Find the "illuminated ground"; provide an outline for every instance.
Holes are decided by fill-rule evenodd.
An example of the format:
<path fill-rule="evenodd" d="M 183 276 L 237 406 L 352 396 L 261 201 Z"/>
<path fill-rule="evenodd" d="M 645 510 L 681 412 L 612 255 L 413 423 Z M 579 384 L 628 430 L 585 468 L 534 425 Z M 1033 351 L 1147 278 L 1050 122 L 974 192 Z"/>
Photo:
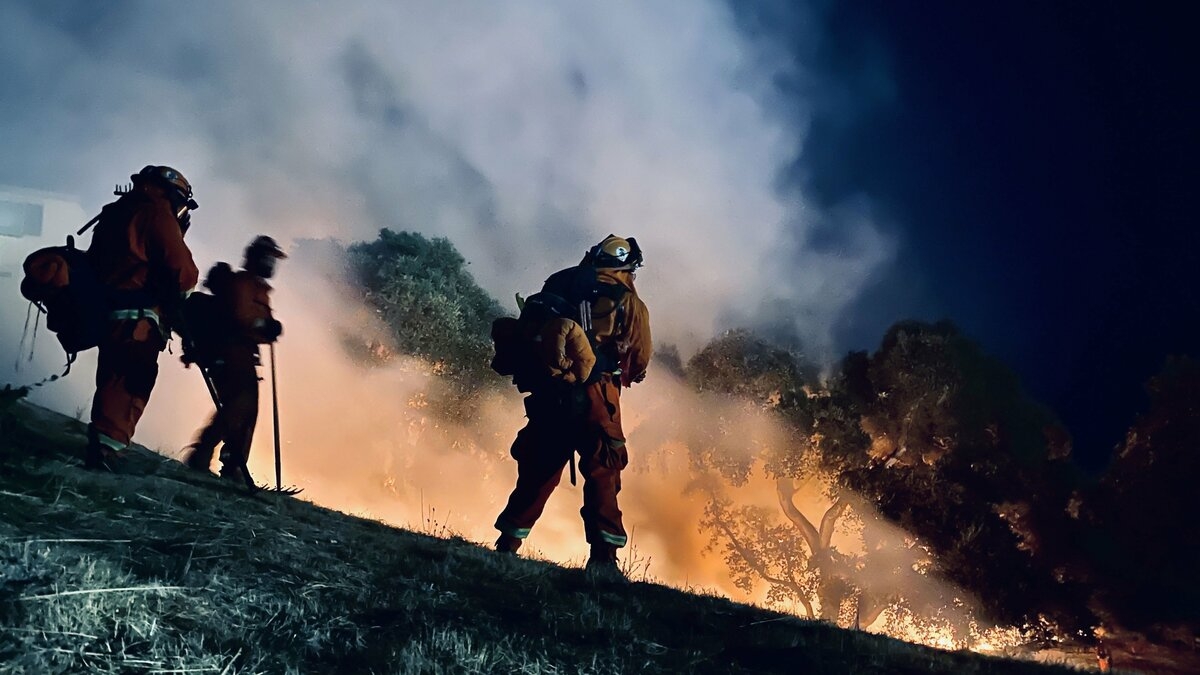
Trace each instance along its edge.
<path fill-rule="evenodd" d="M 1070 672 L 1062 668 L 927 648 L 860 632 L 849 631 L 644 582 L 625 586 L 591 582 L 579 569 L 502 557 L 468 542 L 405 531 L 275 495 L 246 496 L 239 488 L 185 471 L 179 464 L 145 451 L 133 456 L 130 475 L 103 475 L 82 471 L 74 454 L 83 442 L 80 422 L 19 403 L 9 414 L 0 442 L 0 654 L 6 673 L 100 672 L 348 672 L 586 672 L 1037 673 Z"/>

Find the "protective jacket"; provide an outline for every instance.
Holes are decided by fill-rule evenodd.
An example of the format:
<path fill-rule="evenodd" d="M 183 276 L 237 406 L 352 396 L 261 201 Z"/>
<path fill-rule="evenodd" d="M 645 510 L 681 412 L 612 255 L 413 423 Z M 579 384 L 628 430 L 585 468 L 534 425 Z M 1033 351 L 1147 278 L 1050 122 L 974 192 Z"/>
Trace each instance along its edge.
<path fill-rule="evenodd" d="M 258 349 L 257 345 L 272 342 L 280 335 L 280 325 L 273 317 L 270 301 L 271 285 L 264 279 L 244 269 L 233 275 L 225 301 L 231 328 L 230 341 L 237 344 L 252 345 L 257 354 Z"/>
<path fill-rule="evenodd" d="M 652 344 L 648 308 L 636 293 L 631 272 L 600 269 L 597 273 L 597 279 L 600 283 L 621 285 L 628 290 L 616 303 L 604 295 L 598 300 L 592 314 L 593 332 L 598 351 L 609 353 L 621 375 L 620 380 L 627 387 L 644 376 L 652 355 Z"/>
<path fill-rule="evenodd" d="M 156 187 L 143 185 L 116 201 L 105 206 L 88 250 L 89 257 L 102 283 L 118 291 L 145 291 L 145 309 L 159 309 L 195 287 L 200 275 L 190 251 L 184 242 L 183 233 L 168 201 Z"/>
<path fill-rule="evenodd" d="M 158 374 L 157 357 L 165 346 L 167 334 L 161 318 L 163 307 L 176 302 L 196 285 L 199 275 L 190 251 L 184 242 L 181 227 L 160 189 L 149 185 L 142 185 L 104 208 L 87 253 L 102 283 L 125 294 L 133 302 L 110 313 L 110 329 L 100 343 L 96 380 L 97 388 L 92 407 L 90 433 L 96 442 L 114 450 L 121 450 L 129 444 L 150 397 Z"/>
<path fill-rule="evenodd" d="M 215 294 L 218 305 L 217 321 L 228 333 L 213 352 L 213 360 L 208 366 L 221 406 L 202 430 L 186 461 L 190 467 L 207 471 L 217 445 L 224 443 L 221 453 L 223 476 L 240 481 L 250 452 L 257 418 L 259 399 L 257 369 L 260 344 L 274 342 L 281 334 L 281 326 L 273 317 L 269 295 L 272 289 L 266 279 L 246 270 L 233 273 L 228 285 Z"/>
<path fill-rule="evenodd" d="M 648 309 L 636 293 L 631 272 L 601 269 L 596 273 L 599 283 L 621 285 L 626 292 L 605 294 L 592 306 L 591 323 L 596 363 L 586 383 L 569 386 L 551 385 L 535 390 L 524 400 L 528 422 L 515 439 L 509 452 L 518 462 L 518 480 L 495 526 L 511 543 L 526 539 L 575 453 L 580 455 L 579 467 L 584 479 L 582 516 L 587 541 L 595 547 L 617 549 L 628 541 L 617 499 L 621 486 L 620 474 L 629 461 L 621 420 L 620 385 L 630 386 L 644 377 L 652 351 Z"/>

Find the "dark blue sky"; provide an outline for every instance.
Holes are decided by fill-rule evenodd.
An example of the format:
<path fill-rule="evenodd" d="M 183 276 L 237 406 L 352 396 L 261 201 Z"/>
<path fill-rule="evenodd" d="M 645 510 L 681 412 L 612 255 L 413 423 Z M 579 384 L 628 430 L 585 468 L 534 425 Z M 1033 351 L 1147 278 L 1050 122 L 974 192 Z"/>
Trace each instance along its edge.
<path fill-rule="evenodd" d="M 874 348 L 889 324 L 902 317 L 948 318 L 1019 372 L 1032 394 L 1055 409 L 1075 434 L 1077 457 L 1087 466 L 1101 465 L 1145 401 L 1142 385 L 1172 352 L 1199 356 L 1200 301 L 1196 293 L 1200 256 L 1193 231 L 1199 111 L 1195 70 L 1200 58 L 1189 13 L 1172 3 L 1079 2 L 1073 3 L 854 0 L 831 3 L 823 15 L 814 59 L 811 44 L 797 45 L 817 67 L 808 81 L 781 84 L 809 91 L 819 108 L 791 181 L 827 205 L 865 194 L 882 223 L 900 239 L 899 259 L 839 330 L 843 343 Z M 764 12 L 773 30 L 815 32 Z"/>

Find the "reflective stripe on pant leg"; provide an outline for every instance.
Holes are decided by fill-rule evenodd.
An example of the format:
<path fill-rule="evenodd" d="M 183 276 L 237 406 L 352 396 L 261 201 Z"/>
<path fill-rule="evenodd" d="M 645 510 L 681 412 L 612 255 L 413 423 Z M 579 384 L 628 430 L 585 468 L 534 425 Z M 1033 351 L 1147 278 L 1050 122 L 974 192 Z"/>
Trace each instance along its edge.
<path fill-rule="evenodd" d="M 587 418 L 587 427 L 582 433 L 580 469 L 584 477 L 584 503 L 580 513 L 583 519 L 588 543 L 605 543 L 621 547 L 628 543 L 617 496 L 621 489 L 620 473 L 628 463 L 628 455 L 620 417 L 619 389 L 610 382 L 603 380 L 590 386 L 588 390 L 589 412 Z"/>
<path fill-rule="evenodd" d="M 598 531 L 599 538 L 606 543 L 613 545 L 619 548 L 624 547 L 627 543 L 627 536 L 623 535 L 615 535 L 602 531 Z"/>
<path fill-rule="evenodd" d="M 504 520 L 502 516 L 499 517 L 494 525 L 495 529 L 506 535 L 522 540 L 528 537 L 532 528 L 520 528 Z"/>
<path fill-rule="evenodd" d="M 579 512 L 584 522 L 586 539 L 590 543 L 609 543 L 619 547 L 627 544 L 627 537 L 618 503 L 617 496 L 621 488 L 620 469 L 605 466 L 596 461 L 594 455 L 583 460 L 580 467 L 584 477 L 584 504 Z"/>
<path fill-rule="evenodd" d="M 128 443 L 122 443 L 101 432 L 97 432 L 96 436 L 96 440 L 103 445 L 115 451 L 119 452 L 124 450 L 128 447 Z"/>

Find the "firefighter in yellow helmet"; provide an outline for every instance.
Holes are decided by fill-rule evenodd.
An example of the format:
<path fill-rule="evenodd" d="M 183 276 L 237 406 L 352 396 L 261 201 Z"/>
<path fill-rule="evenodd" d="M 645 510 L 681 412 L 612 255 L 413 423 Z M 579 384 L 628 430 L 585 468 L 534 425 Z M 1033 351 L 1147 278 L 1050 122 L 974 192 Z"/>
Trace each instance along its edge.
<path fill-rule="evenodd" d="M 580 471 L 584 478 L 582 518 L 590 551 L 587 570 L 604 575 L 621 576 L 615 553 L 628 542 L 617 499 L 621 486 L 621 472 L 629 461 L 621 420 L 620 389 L 644 380 L 652 349 L 648 310 L 634 288 L 635 271 L 642 263 L 642 254 L 635 240 L 610 235 L 588 251 L 580 265 L 551 275 L 542 291 L 570 298 L 585 279 L 596 288 L 584 290 L 586 306 L 579 317 L 593 348 L 596 361 L 581 383 L 569 377 L 531 385 L 525 403 L 528 422 L 512 444 L 511 453 L 518 463 L 517 483 L 495 525 L 501 534 L 496 543 L 496 550 L 515 553 L 543 511 L 568 462 L 578 453 Z"/>
<path fill-rule="evenodd" d="M 242 270 L 234 272 L 225 264 L 219 264 L 210 271 L 206 284 L 215 299 L 213 322 L 222 329 L 213 339 L 216 344 L 202 345 L 205 355 L 201 364 L 210 375 L 221 407 L 201 431 L 185 462 L 190 468 L 207 472 L 217 445 L 223 443 L 221 454 L 222 466 L 220 472 L 223 477 L 243 483 L 248 476 L 245 472 L 257 418 L 259 399 L 258 383 L 259 345 L 274 342 L 282 335 L 282 324 L 274 318 L 270 302 L 271 285 L 268 281 L 274 274 L 277 261 L 288 257 L 273 238 L 264 235 L 255 238 L 245 250 Z"/>
<path fill-rule="evenodd" d="M 87 254 L 108 294 L 115 300 L 116 308 L 110 313 L 108 329 L 99 344 L 95 394 L 92 406 L 85 460 L 86 468 L 109 471 L 116 471 L 121 452 L 128 447 L 157 380 L 159 353 L 164 349 L 183 297 L 197 284 L 198 270 L 183 237 L 190 226 L 190 212 L 198 208 L 189 182 L 172 167 L 150 165 L 131 177 L 132 189 L 104 207 L 98 219 Z"/>

